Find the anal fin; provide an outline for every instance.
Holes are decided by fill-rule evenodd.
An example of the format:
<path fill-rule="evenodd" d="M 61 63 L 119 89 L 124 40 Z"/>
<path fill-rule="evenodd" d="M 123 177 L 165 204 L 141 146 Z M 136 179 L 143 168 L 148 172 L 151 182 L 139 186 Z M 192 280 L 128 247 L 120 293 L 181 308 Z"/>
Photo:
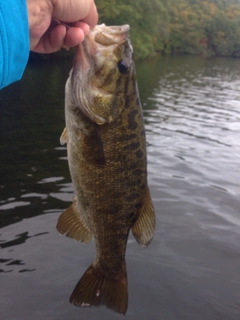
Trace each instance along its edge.
<path fill-rule="evenodd" d="M 143 205 L 140 211 L 138 218 L 132 228 L 132 232 L 135 238 L 140 245 L 144 247 L 148 246 L 152 239 L 155 228 L 156 221 L 155 220 L 155 216 L 154 209 L 151 198 L 149 189 L 147 186 L 145 193 L 143 203 Z"/>
<path fill-rule="evenodd" d="M 92 234 L 89 228 L 87 227 L 82 218 L 77 205 L 76 199 L 74 196 L 72 205 L 61 214 L 58 220 L 57 227 L 56 227 L 59 233 L 66 236 L 74 239 L 75 240 L 79 241 L 86 243 L 90 242 L 92 238 Z"/>

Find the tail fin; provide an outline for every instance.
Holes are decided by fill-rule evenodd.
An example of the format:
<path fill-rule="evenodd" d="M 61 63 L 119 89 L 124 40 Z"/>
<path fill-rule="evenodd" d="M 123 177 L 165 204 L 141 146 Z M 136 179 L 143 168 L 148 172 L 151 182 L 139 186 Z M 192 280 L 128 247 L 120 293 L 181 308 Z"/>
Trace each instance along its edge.
<path fill-rule="evenodd" d="M 103 275 L 100 270 L 95 268 L 92 264 L 86 271 L 82 277 L 77 284 L 75 288 L 70 297 L 70 302 L 77 306 L 87 307 L 104 305 L 108 308 L 112 310 L 121 314 L 125 314 L 127 310 L 128 301 L 127 278 L 126 272 L 121 278 L 117 280 L 108 278 Z"/>

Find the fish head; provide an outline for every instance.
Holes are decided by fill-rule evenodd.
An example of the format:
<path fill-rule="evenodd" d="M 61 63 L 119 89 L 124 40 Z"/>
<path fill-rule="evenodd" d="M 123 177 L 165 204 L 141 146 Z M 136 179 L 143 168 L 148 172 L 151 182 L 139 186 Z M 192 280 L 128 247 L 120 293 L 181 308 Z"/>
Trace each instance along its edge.
<path fill-rule="evenodd" d="M 79 107 L 82 112 L 93 121 L 100 125 L 106 123 L 111 123 L 121 112 L 124 107 L 126 97 L 135 92 L 135 70 L 133 58 L 133 49 L 128 35 L 129 25 L 117 26 L 107 26 L 103 24 L 97 26 L 86 36 L 84 41 L 77 48 L 75 55 L 73 68 L 70 76 L 71 82 L 72 95 L 74 99 L 75 105 Z"/>

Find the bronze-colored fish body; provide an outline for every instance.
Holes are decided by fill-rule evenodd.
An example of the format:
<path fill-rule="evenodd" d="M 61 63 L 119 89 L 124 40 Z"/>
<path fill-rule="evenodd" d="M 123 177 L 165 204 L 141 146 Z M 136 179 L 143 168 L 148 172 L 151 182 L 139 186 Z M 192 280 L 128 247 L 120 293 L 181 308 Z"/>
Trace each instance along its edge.
<path fill-rule="evenodd" d="M 61 142 L 67 142 L 67 146 L 69 167 L 76 196 L 71 207 L 60 216 L 57 227 L 59 232 L 82 242 L 89 242 L 93 234 L 96 245 L 96 258 L 79 281 L 72 294 L 70 300 L 73 304 L 81 306 L 92 306 L 105 305 L 115 311 L 124 314 L 126 313 L 128 300 L 125 257 L 126 245 L 130 229 L 137 240 L 142 246 L 147 246 L 151 241 L 155 226 L 155 220 L 154 211 L 147 183 L 145 133 L 141 108 L 136 81 L 134 64 L 132 56 L 133 52 L 128 35 L 129 26 L 111 27 L 100 25 L 95 28 L 79 47 L 76 53 L 74 66 L 66 85 L 66 97 L 65 106 L 66 128 L 61 137 Z"/>

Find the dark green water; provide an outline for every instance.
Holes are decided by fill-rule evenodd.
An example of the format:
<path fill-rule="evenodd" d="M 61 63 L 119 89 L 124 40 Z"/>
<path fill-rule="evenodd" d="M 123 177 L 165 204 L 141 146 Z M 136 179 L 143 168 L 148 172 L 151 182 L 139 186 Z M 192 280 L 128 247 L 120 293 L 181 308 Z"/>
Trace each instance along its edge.
<path fill-rule="evenodd" d="M 147 132 L 149 183 L 156 211 L 157 225 L 154 240 L 147 249 L 141 249 L 130 235 L 127 250 L 127 260 L 129 291 L 129 306 L 126 318 L 132 320 L 240 320 L 240 314 L 240 61 L 232 59 L 207 59 L 196 57 L 164 57 L 138 63 L 137 73 Z M 58 235 L 55 227 L 59 214 L 68 206 L 73 194 L 66 158 L 66 149 L 59 144 L 59 138 L 64 127 L 64 87 L 72 61 L 42 62 L 29 65 L 22 80 L 0 91 L 0 298 L 0 320 L 20 320 L 119 319 L 123 317 L 104 308 L 96 309 L 76 308 L 68 303 L 68 299 L 75 285 L 94 257 L 94 244 L 84 245 Z"/>

